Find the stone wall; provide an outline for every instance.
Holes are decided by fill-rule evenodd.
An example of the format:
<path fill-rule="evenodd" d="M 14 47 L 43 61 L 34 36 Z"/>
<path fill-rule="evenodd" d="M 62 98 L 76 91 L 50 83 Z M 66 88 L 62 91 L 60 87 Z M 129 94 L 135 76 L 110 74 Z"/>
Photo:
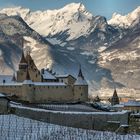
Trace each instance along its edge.
<path fill-rule="evenodd" d="M 5 98 L 2 98 L 1 96 L 0 101 L 0 114 L 7 114 L 8 112 L 8 103 L 10 101 Z"/>
<path fill-rule="evenodd" d="M 31 103 L 39 103 L 56 102 L 64 102 L 81 101 L 87 101 L 88 99 L 88 86 L 75 86 L 73 87 L 69 85 L 44 85 L 42 84 L 38 85 L 34 85 L 34 83 L 30 84 L 18 83 L 5 84 L 7 83 L 0 85 L 0 92 L 8 94 L 15 95 L 19 97 L 19 100 L 29 101 Z"/>
<path fill-rule="evenodd" d="M 74 100 L 73 95 L 73 91 L 71 86 L 63 86 L 59 85 L 61 86 L 57 85 L 59 86 L 55 85 L 57 86 L 53 85 L 55 86 L 34 86 L 34 89 L 35 101 L 39 103 L 55 101 L 58 102 L 65 102 L 72 101 Z"/>
<path fill-rule="evenodd" d="M 42 85 L 36 86 L 32 84 L 31 85 L 25 84 L 25 85 L 21 83 L 20 85 L 13 84 L 5 85 L 0 85 L 0 92 L 12 95 L 16 95 L 18 96 L 20 100 L 28 101 L 32 103 L 43 103 L 55 101 L 58 102 L 70 102 L 74 100 L 73 88 L 72 87 L 67 85 L 68 86 L 60 86 L 54 85 L 50 86 Z"/>
<path fill-rule="evenodd" d="M 30 109 L 22 108 L 14 108 L 15 112 L 16 115 L 21 116 L 22 116 L 33 119 L 50 123 L 55 124 L 72 127 L 78 128 L 91 129 L 99 130 L 104 131 L 113 131 L 117 130 L 120 125 L 127 125 L 128 123 L 128 113 L 126 112 L 118 112 L 114 113 L 104 112 L 97 112 L 85 113 L 71 112 L 53 111 L 42 111 Z"/>
<path fill-rule="evenodd" d="M 14 85 L 10 84 L 9 85 L 7 84 L 2 84 L 4 85 L 0 84 L 0 91 L 1 93 L 5 93 L 11 95 L 17 95 L 18 96 L 23 94 L 21 93 L 22 91 L 21 92 L 22 85 L 18 85 L 12 84 Z"/>

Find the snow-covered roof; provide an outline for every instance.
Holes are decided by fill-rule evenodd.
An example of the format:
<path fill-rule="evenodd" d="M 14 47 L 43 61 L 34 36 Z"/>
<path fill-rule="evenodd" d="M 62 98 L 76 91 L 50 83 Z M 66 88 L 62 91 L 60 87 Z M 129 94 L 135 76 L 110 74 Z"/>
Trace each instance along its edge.
<path fill-rule="evenodd" d="M 9 83 L 14 81 L 12 81 L 13 75 L 0 75 L 0 83 L 4 83 L 3 82 L 5 79 L 5 83 Z"/>
<path fill-rule="evenodd" d="M 11 82 L 7 83 L 0 83 L 0 86 L 22 86 L 23 83 L 19 82 Z"/>
<path fill-rule="evenodd" d="M 60 75 L 56 75 L 57 78 L 67 78 L 69 76 L 73 77 L 75 80 L 76 78 L 70 74 L 62 74 Z"/>
<path fill-rule="evenodd" d="M 112 107 L 118 108 L 121 108 L 125 106 L 122 104 L 117 104 Z"/>
<path fill-rule="evenodd" d="M 23 84 L 33 84 L 32 80 L 25 80 L 24 79 Z"/>
<path fill-rule="evenodd" d="M 45 69 L 43 75 L 42 73 L 43 79 L 56 79 L 56 77 L 46 70 Z"/>
<path fill-rule="evenodd" d="M 88 85 L 86 81 L 86 80 L 81 77 L 78 77 L 74 85 Z"/>
<path fill-rule="evenodd" d="M 140 108 L 140 102 L 133 100 L 129 100 L 129 101 L 124 103 L 124 106 L 139 106 Z"/>
<path fill-rule="evenodd" d="M 61 78 L 66 78 L 70 75 L 68 74 L 64 74 L 62 75 L 56 75 L 56 77 Z"/>

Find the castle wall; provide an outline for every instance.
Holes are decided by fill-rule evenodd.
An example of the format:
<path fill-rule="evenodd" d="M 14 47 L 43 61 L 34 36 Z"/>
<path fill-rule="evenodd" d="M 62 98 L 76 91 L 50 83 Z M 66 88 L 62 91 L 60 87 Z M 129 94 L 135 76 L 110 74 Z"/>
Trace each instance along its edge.
<path fill-rule="evenodd" d="M 0 92 L 3 93 L 10 94 L 11 95 L 15 95 L 19 97 L 21 97 L 22 90 L 21 92 L 22 85 L 0 85 Z"/>
<path fill-rule="evenodd" d="M 51 111 L 47 110 L 43 111 L 39 111 L 39 109 L 30 109 L 26 108 L 22 107 L 24 108 L 15 108 L 15 113 L 16 115 L 33 119 L 50 123 L 66 126 L 79 128 L 90 129 L 98 130 L 103 131 L 113 131 L 117 130 L 120 126 L 121 125 L 127 125 L 128 123 L 128 113 L 126 112 L 113 112 L 115 113 L 109 112 L 92 112 L 88 113 L 80 112 L 71 112 L 55 111 Z"/>
<path fill-rule="evenodd" d="M 74 99 L 78 101 L 87 101 L 88 99 L 88 86 L 87 85 L 83 86 L 85 85 L 79 86 L 81 85 L 75 85 L 74 88 Z"/>
<path fill-rule="evenodd" d="M 73 88 L 70 86 L 64 86 L 60 85 L 56 86 L 52 85 L 54 86 L 39 85 L 37 86 L 30 84 L 22 84 L 20 85 L 1 85 L 0 88 L 0 92 L 12 95 L 14 95 L 18 96 L 20 100 L 28 101 L 32 103 L 40 103 L 53 102 L 69 102 L 74 100 L 73 95 Z"/>
<path fill-rule="evenodd" d="M 72 101 L 73 99 L 73 92 L 72 87 L 68 86 L 36 86 L 35 88 L 34 86 L 35 100 L 35 101 L 40 103 L 45 102 L 52 102 L 50 101 L 63 102 Z"/>
<path fill-rule="evenodd" d="M 34 89 L 34 85 L 30 84 L 23 84 L 21 88 L 22 100 L 27 101 L 31 103 L 33 103 L 35 99 Z"/>

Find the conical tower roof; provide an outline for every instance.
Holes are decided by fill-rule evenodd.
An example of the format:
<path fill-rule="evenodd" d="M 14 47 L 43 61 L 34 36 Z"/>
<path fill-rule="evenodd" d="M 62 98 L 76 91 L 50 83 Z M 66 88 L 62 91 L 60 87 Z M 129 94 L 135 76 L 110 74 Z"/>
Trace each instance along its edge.
<path fill-rule="evenodd" d="M 16 79 L 15 74 L 14 72 L 12 79 L 12 81 L 14 81 L 15 83 Z"/>
<path fill-rule="evenodd" d="M 24 55 L 23 48 L 22 50 L 22 54 L 20 62 L 20 64 L 24 63 L 28 63 L 27 62 Z"/>
<path fill-rule="evenodd" d="M 115 88 L 114 90 L 113 97 L 111 98 L 118 98 L 117 92 Z"/>
<path fill-rule="evenodd" d="M 81 64 L 80 67 L 77 79 L 74 85 L 88 85 L 85 79 L 84 78 L 81 68 Z"/>
<path fill-rule="evenodd" d="M 111 104 L 114 105 L 119 104 L 119 98 L 115 87 L 113 95 L 111 99 Z"/>
<path fill-rule="evenodd" d="M 78 77 L 81 77 L 83 80 L 84 78 L 81 68 L 81 66 L 80 64 L 79 74 L 78 72 Z"/>
<path fill-rule="evenodd" d="M 27 62 L 32 61 L 33 61 L 33 60 L 29 52 L 28 52 L 26 56 L 26 60 Z"/>

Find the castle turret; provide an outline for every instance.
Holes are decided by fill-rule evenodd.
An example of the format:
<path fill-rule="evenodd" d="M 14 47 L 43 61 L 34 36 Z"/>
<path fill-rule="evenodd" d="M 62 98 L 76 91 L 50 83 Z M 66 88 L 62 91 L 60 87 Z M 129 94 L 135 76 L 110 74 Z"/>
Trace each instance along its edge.
<path fill-rule="evenodd" d="M 23 49 L 22 48 L 22 53 L 19 65 L 19 69 L 27 69 L 27 65 L 28 67 L 27 62 L 25 58 Z"/>
<path fill-rule="evenodd" d="M 37 82 L 41 82 L 42 81 L 42 77 L 40 72 L 34 62 L 29 52 L 28 52 L 26 56 L 26 60 L 28 65 L 28 69 L 30 74 L 30 76 L 32 80 L 32 81 Z"/>
<path fill-rule="evenodd" d="M 76 80 L 74 85 L 78 85 L 76 86 L 80 85 L 79 86 L 85 85 L 83 86 L 88 85 L 83 75 L 81 68 L 81 65 L 79 71 L 78 75 L 77 80 Z"/>
<path fill-rule="evenodd" d="M 111 105 L 114 105 L 119 104 L 119 97 L 118 97 L 116 89 L 114 89 L 114 91 L 113 95 L 111 99 Z"/>
<path fill-rule="evenodd" d="M 81 68 L 81 65 L 80 67 L 77 79 L 74 84 L 74 100 L 79 101 L 87 101 L 88 99 L 88 85 L 83 75 Z"/>
<path fill-rule="evenodd" d="M 17 72 L 17 82 L 23 82 L 25 79 L 26 73 L 28 66 L 27 62 L 24 55 L 23 46 L 22 47 L 22 53 L 19 65 L 19 70 Z"/>

